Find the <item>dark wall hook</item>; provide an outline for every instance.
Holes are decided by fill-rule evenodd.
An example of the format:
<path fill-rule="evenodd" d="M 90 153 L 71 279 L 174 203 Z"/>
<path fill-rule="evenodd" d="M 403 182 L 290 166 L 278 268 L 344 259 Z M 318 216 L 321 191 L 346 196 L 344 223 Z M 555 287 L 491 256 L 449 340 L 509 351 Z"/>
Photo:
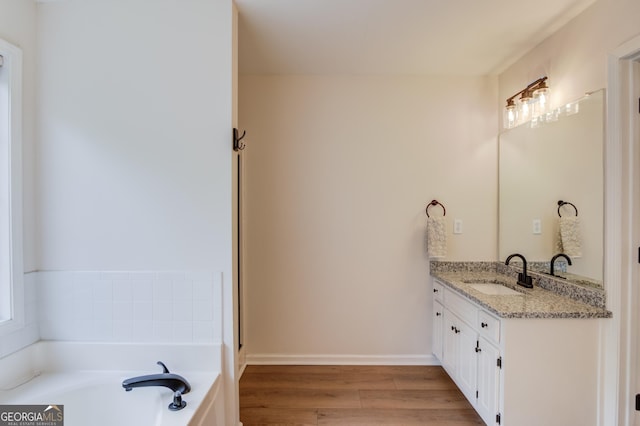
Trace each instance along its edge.
<path fill-rule="evenodd" d="M 427 205 L 425 210 L 426 212 L 427 217 L 430 217 L 429 214 L 428 210 L 430 206 L 434 206 L 439 205 L 442 207 L 443 211 L 443 216 L 446 216 L 446 210 L 443 204 L 442 204 L 438 201 L 434 199 Z"/>
<path fill-rule="evenodd" d="M 241 142 L 244 137 L 245 137 L 247 131 L 243 131 L 242 135 L 239 136 L 239 132 L 237 128 L 233 128 L 233 150 L 236 151 L 244 150 L 246 146 L 245 144 Z"/>
<path fill-rule="evenodd" d="M 576 206 L 572 203 L 561 200 L 559 200 L 557 204 L 558 204 L 558 210 L 557 210 L 559 217 L 562 217 L 560 212 L 560 208 L 565 205 L 570 205 L 574 208 L 575 212 L 575 216 L 578 216 L 578 210 Z"/>

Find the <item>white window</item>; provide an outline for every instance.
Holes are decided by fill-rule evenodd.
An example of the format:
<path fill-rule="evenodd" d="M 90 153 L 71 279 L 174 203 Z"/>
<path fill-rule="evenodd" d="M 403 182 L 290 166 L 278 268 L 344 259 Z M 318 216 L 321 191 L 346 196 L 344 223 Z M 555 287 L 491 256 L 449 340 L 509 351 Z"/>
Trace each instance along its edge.
<path fill-rule="evenodd" d="M 22 51 L 17 47 L 0 39 L 0 335 L 12 331 L 24 325 L 24 301 L 22 251 L 22 197 L 21 190 L 22 172 L 21 161 L 22 101 L 21 97 L 22 79 Z"/>

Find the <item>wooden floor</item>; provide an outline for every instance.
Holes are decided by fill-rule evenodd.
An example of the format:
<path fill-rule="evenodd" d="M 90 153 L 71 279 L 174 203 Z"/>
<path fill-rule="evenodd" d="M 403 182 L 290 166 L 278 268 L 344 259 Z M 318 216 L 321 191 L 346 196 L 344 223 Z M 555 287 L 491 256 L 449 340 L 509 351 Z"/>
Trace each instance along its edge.
<path fill-rule="evenodd" d="M 271 425 L 416 425 L 449 426 L 483 425 L 483 422 L 441 367 L 433 366 L 248 366 L 240 381 L 240 418 L 244 426 Z"/>

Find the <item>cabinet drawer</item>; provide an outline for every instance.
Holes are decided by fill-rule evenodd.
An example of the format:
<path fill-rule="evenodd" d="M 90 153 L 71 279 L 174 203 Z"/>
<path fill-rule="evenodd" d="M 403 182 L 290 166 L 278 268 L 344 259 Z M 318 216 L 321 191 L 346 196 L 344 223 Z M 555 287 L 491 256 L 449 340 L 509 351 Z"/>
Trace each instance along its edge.
<path fill-rule="evenodd" d="M 434 299 L 443 302 L 444 285 L 439 282 L 435 280 L 433 280 L 433 291 Z"/>
<path fill-rule="evenodd" d="M 477 328 L 477 316 L 478 308 L 474 304 L 451 290 L 445 289 L 444 294 L 444 305 L 461 319 L 468 323 L 472 328 Z"/>
<path fill-rule="evenodd" d="M 491 315 L 483 310 L 478 311 L 478 316 L 479 328 L 480 334 L 487 338 L 487 339 L 496 343 L 500 343 L 500 320 Z"/>

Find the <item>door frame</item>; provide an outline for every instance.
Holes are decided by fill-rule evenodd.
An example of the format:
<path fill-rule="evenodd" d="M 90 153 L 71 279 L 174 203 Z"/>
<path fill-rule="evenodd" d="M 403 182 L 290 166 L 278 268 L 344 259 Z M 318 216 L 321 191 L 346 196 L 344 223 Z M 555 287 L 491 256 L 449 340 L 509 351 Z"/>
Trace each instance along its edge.
<path fill-rule="evenodd" d="M 602 322 L 600 352 L 600 400 L 598 424 L 604 426 L 632 425 L 635 408 L 632 401 L 635 394 L 637 367 L 637 336 L 640 331 L 638 325 L 638 291 L 634 285 L 640 278 L 638 271 L 638 221 L 632 219 L 640 214 L 638 199 L 635 195 L 640 189 L 637 178 L 640 174 L 640 165 L 635 162 L 635 154 L 640 147 L 634 141 L 632 114 L 637 114 L 638 102 L 634 94 L 633 63 L 640 60 L 640 35 L 611 51 L 608 60 L 607 122 L 605 153 L 605 286 L 607 292 L 608 308 L 613 312 L 613 318 Z"/>

